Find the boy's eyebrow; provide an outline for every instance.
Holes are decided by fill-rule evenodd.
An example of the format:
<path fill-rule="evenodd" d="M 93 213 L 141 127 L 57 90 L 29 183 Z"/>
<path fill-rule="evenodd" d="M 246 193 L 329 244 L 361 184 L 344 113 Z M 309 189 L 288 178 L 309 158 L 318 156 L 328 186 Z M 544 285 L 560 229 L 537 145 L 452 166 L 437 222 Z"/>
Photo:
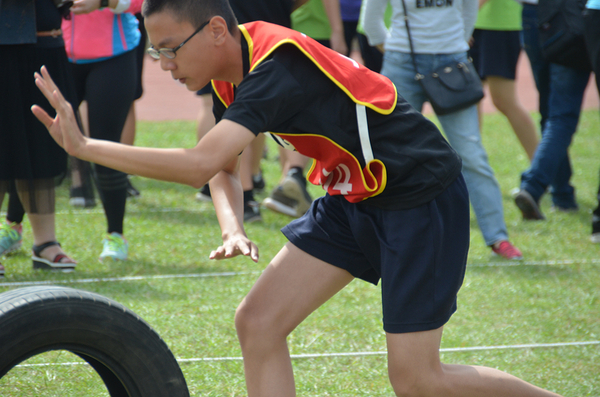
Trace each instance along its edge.
<path fill-rule="evenodd" d="M 154 48 L 165 48 L 167 43 L 174 41 L 172 37 L 168 37 L 161 40 L 155 47 L 151 42 L 150 45 Z"/>

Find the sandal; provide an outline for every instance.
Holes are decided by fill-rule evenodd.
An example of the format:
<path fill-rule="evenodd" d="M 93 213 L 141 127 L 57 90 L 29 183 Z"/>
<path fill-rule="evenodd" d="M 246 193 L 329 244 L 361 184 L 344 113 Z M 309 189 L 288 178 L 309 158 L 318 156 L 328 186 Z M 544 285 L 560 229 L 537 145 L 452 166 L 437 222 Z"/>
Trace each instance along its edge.
<path fill-rule="evenodd" d="M 60 248 L 60 243 L 55 241 L 51 241 L 37 246 L 34 245 L 32 248 L 33 252 L 32 261 L 33 259 L 33 268 L 37 269 L 54 270 L 64 272 L 72 272 L 76 266 L 76 262 L 61 262 L 65 258 L 72 261 L 66 254 L 58 254 L 54 257 L 53 261 L 48 260 L 41 257 L 41 252 L 48 247 L 58 245 Z"/>

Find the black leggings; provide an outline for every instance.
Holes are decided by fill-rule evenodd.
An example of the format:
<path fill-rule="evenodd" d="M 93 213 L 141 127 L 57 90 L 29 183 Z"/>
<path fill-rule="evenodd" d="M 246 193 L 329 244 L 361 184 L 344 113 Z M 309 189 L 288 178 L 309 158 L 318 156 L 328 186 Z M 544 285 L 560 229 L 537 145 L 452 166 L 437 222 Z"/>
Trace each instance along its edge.
<path fill-rule="evenodd" d="M 136 84 L 136 64 L 135 51 L 129 51 L 121 55 L 103 61 L 79 64 L 73 64 L 78 103 L 86 99 L 88 106 L 89 133 L 92 138 L 119 142 L 126 118 L 134 99 Z M 99 165 L 95 165 L 97 184 L 107 220 L 108 226 L 108 233 L 117 232 L 123 234 L 123 222 L 125 214 L 127 179 L 127 174 Z"/>

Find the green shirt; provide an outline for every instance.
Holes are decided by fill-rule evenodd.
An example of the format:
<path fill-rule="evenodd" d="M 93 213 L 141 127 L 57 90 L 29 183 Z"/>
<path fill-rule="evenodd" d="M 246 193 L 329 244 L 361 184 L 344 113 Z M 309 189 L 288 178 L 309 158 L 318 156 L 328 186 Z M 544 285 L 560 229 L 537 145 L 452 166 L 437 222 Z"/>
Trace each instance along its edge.
<path fill-rule="evenodd" d="M 325 9 L 321 0 L 309 0 L 308 2 L 296 10 L 291 15 L 292 29 L 301 32 L 314 39 L 321 40 L 329 40 L 331 36 L 331 28 Z"/>
<path fill-rule="evenodd" d="M 475 29 L 506 31 L 518 31 L 522 30 L 522 25 L 521 14 L 522 6 L 514 0 L 488 0 L 480 9 L 478 13 L 478 17 L 475 24 Z"/>
<path fill-rule="evenodd" d="M 389 28 L 391 26 L 391 22 L 393 14 L 393 10 L 391 5 L 392 4 L 388 3 L 384 14 L 384 20 L 385 26 Z M 360 13 L 359 20 L 357 27 L 357 32 L 358 32 L 364 35 L 365 34 L 363 26 L 364 16 L 364 11 L 366 3 L 366 1 L 363 1 L 361 5 L 361 9 Z"/>

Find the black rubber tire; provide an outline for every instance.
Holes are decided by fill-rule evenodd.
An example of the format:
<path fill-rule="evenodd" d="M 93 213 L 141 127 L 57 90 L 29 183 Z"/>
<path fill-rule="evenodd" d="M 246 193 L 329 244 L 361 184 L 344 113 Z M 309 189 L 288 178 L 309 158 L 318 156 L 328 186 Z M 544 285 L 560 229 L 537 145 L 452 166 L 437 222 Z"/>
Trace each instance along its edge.
<path fill-rule="evenodd" d="M 0 378 L 15 366 L 33 356 L 53 350 L 65 350 L 74 353 L 89 363 L 102 379 L 112 397 L 170 397 L 189 396 L 187 385 L 177 361 L 164 341 L 144 320 L 122 305 L 101 295 L 81 290 L 54 286 L 38 286 L 13 290 L 0 294 Z"/>

